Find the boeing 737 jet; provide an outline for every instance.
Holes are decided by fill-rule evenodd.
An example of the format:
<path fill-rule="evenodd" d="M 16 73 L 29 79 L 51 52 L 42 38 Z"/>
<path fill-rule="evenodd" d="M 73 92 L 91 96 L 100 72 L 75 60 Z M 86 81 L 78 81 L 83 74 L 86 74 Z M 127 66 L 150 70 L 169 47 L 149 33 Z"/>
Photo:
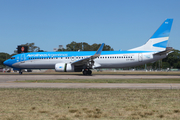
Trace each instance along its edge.
<path fill-rule="evenodd" d="M 80 72 L 82 71 L 84 75 L 91 75 L 92 73 L 91 69 L 102 68 L 114 68 L 131 67 L 145 64 L 150 62 L 154 62 L 161 59 L 165 58 L 172 49 L 173 48 L 167 47 L 168 40 L 173 20 L 174 19 L 166 19 L 162 24 L 147 42 L 143 45 L 139 47 L 135 48 L 125 51 L 102 51 L 103 49 L 104 43 L 102 43 L 102 44 L 97 51 L 81 51 L 59 52 L 41 52 L 23 53 L 12 56 L 11 58 L 5 61 L 4 60 L 4 65 L 11 67 L 15 70 L 19 70 L 19 74 L 22 74 L 22 69 L 55 69 L 56 72 Z"/>

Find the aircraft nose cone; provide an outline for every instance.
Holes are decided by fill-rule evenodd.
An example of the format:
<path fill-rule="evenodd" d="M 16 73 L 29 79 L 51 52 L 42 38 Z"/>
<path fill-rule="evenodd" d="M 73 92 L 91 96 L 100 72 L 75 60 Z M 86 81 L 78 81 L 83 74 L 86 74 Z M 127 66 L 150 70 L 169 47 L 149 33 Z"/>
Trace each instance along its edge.
<path fill-rule="evenodd" d="M 7 66 L 8 66 L 8 61 L 7 60 L 2 63 Z"/>

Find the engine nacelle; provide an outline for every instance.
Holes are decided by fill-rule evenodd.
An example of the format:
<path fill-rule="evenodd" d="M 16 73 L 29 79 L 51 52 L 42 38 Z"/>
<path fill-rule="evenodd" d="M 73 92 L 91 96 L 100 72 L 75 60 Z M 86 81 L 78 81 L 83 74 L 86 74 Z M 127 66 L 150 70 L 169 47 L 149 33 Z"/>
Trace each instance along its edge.
<path fill-rule="evenodd" d="M 74 72 L 75 71 L 74 66 L 74 65 L 67 63 L 57 63 L 55 66 L 55 71 L 58 72 Z"/>

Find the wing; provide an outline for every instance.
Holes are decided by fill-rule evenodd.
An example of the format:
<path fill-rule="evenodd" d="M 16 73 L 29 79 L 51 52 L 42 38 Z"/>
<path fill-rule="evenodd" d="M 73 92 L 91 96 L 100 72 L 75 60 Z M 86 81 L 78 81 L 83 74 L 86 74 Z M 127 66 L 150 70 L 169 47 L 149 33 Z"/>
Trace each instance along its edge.
<path fill-rule="evenodd" d="M 104 43 L 102 43 L 98 50 L 97 50 L 95 54 L 89 57 L 75 61 L 72 63 L 70 64 L 77 66 L 81 66 L 85 65 L 90 64 L 94 61 L 93 60 L 100 56 L 104 46 Z"/>

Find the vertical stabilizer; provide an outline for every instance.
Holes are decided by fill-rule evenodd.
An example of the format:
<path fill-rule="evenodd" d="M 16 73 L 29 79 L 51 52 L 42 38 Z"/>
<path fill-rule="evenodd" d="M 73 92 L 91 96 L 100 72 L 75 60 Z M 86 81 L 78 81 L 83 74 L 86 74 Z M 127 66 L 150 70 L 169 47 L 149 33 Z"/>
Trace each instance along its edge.
<path fill-rule="evenodd" d="M 171 28 L 173 21 L 173 19 L 166 19 L 162 24 L 152 36 L 147 42 L 147 43 L 139 47 L 132 49 L 128 50 L 131 51 L 162 51 L 166 50 L 167 45 L 168 41 Z"/>

